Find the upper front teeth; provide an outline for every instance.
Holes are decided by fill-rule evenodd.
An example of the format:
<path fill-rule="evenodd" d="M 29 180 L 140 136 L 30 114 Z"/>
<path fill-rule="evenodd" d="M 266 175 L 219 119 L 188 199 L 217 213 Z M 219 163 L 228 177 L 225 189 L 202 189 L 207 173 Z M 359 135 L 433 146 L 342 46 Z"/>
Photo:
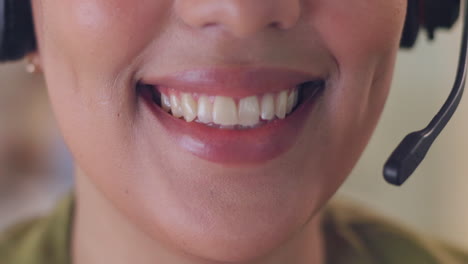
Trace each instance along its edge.
<path fill-rule="evenodd" d="M 236 104 L 233 98 L 222 96 L 216 96 L 214 101 L 213 108 L 213 122 L 216 124 L 229 126 L 232 125 L 237 125 L 239 121 L 237 109 Z"/>
<path fill-rule="evenodd" d="M 266 94 L 262 97 L 261 104 L 261 118 L 265 120 L 272 120 L 275 116 L 275 102 L 274 95 L 272 94 Z"/>
<path fill-rule="evenodd" d="M 256 125 L 259 121 L 260 115 L 260 110 L 259 101 L 257 97 L 258 96 L 252 96 L 241 99 L 239 102 L 238 116 L 239 120 L 239 124 L 243 126 L 252 126 Z"/>
<path fill-rule="evenodd" d="M 161 93 L 161 107 L 167 112 L 178 118 L 183 117 L 188 122 L 196 121 L 207 124 L 212 123 L 223 126 L 233 126 L 238 125 L 248 127 L 252 127 L 258 124 L 263 120 L 272 120 L 276 118 L 283 119 L 294 109 L 298 102 L 298 88 L 290 90 L 285 90 L 275 94 L 269 93 L 263 95 L 246 97 L 239 100 L 230 97 L 222 96 L 193 95 L 189 93 L 179 93 L 169 89 L 169 95 Z"/>
<path fill-rule="evenodd" d="M 203 95 L 199 97 L 198 102 L 198 120 L 203 123 L 207 124 L 213 122 L 213 106 L 211 102 L 209 97 L 205 95 Z"/>

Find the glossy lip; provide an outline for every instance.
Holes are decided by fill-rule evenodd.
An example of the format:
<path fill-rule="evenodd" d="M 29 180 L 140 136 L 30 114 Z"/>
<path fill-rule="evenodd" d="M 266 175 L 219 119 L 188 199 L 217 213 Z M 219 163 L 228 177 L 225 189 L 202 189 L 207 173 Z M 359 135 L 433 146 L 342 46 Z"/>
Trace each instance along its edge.
<path fill-rule="evenodd" d="M 226 96 L 238 98 L 267 93 L 274 93 L 293 88 L 303 83 L 311 81 L 324 80 L 326 77 L 321 74 L 276 67 L 232 67 L 216 68 L 212 68 L 198 69 L 182 71 L 159 77 L 147 75 L 143 76 L 139 81 L 140 83 L 152 85 L 161 90 L 172 89 L 182 92 Z"/>
<path fill-rule="evenodd" d="M 324 87 L 319 87 L 313 96 L 308 97 L 305 101 L 300 104 L 295 111 L 284 119 L 278 119 L 257 128 L 242 130 L 238 130 L 218 129 L 194 122 L 187 122 L 184 120 L 176 118 L 163 110 L 152 101 L 151 92 L 147 92 L 143 94 L 144 102 L 154 115 L 155 119 L 161 123 L 169 137 L 175 144 L 179 148 L 204 160 L 232 167 L 247 166 L 262 164 L 276 158 L 290 149 L 294 146 L 299 136 L 302 132 L 307 118 L 311 113 L 317 101 L 323 93 Z"/>

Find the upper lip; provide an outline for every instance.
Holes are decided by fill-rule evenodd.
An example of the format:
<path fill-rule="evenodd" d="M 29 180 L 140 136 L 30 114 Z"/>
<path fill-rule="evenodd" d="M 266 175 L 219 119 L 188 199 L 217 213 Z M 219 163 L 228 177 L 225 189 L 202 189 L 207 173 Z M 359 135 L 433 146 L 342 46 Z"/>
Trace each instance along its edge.
<path fill-rule="evenodd" d="M 315 74 L 310 72 L 277 67 L 211 67 L 213 68 L 194 69 L 176 72 L 166 75 L 158 77 L 150 76 L 144 76 L 140 81 L 141 83 L 175 90 L 181 92 L 220 95 L 235 97 L 242 97 L 255 94 L 261 94 L 271 92 L 276 92 L 293 88 L 303 83 L 314 81 L 323 80 L 324 76 L 319 74 Z"/>

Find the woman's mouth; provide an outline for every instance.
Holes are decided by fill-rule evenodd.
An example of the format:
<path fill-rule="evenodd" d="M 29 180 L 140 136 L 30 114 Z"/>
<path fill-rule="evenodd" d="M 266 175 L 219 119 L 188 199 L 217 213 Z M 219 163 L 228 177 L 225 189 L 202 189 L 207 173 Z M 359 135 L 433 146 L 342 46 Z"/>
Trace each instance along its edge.
<path fill-rule="evenodd" d="M 322 80 L 308 82 L 298 85 L 292 89 L 282 91 L 274 93 L 268 93 L 240 98 L 236 98 L 227 96 L 217 96 L 205 94 L 180 92 L 173 89 L 139 83 L 138 88 L 140 91 L 146 93 L 148 97 L 155 105 L 176 118 L 189 122 L 196 122 L 213 128 L 237 130 L 254 129 L 274 121 L 284 119 L 295 111 L 297 107 L 308 98 L 313 96 L 320 91 L 324 84 Z"/>
<path fill-rule="evenodd" d="M 257 89 L 246 89 L 242 91 L 234 89 L 209 89 L 209 85 L 199 86 L 195 89 L 189 85 L 182 87 L 162 82 L 154 81 L 150 83 L 143 79 L 139 81 L 136 88 L 138 93 L 157 121 L 161 123 L 165 129 L 170 139 L 182 149 L 204 160 L 231 166 L 256 165 L 273 159 L 284 153 L 292 147 L 301 133 L 307 118 L 326 85 L 325 78 L 313 78 L 295 85 L 282 84 L 270 89 L 265 85 Z M 226 78 L 226 71 L 212 73 L 201 75 L 205 77 Z M 228 77 L 232 80 L 238 80 L 239 74 Z M 295 79 L 299 76 L 303 79 L 303 75 L 291 74 Z M 282 78 L 290 83 L 292 79 Z M 269 75 L 273 80 L 275 75 Z M 269 70 L 261 71 L 266 74 Z"/>

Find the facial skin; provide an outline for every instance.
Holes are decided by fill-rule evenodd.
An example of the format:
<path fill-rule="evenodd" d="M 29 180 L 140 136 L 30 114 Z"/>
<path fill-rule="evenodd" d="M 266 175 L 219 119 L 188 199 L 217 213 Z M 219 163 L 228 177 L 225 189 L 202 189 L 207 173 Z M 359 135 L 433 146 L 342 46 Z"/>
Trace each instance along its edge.
<path fill-rule="evenodd" d="M 101 262 L 123 263 L 125 257 L 145 263 L 166 258 L 167 263 L 229 262 L 242 263 L 276 263 L 281 256 L 297 263 L 321 263 L 319 211 L 347 177 L 365 148 L 382 112 L 389 90 L 406 10 L 406 0 L 177 0 L 32 0 L 39 55 L 54 110 L 65 139 L 74 156 L 77 166 L 77 206 L 73 246 L 76 263 L 90 263 Z M 154 73 L 162 75 L 176 71 L 214 66 L 277 66 L 303 70 L 319 67 L 327 76 L 327 86 L 294 146 L 287 152 L 272 160 L 251 166 L 228 166 L 203 160 L 175 146 L 161 125 L 136 93 L 135 80 L 145 74 Z M 282 28 L 271 26 L 276 21 Z"/>

